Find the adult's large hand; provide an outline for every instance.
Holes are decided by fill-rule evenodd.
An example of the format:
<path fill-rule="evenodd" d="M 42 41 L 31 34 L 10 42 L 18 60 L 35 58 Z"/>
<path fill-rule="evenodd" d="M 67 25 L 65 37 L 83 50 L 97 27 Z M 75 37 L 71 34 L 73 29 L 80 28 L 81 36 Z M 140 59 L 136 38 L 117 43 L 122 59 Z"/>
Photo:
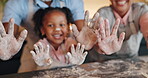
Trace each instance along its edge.
<path fill-rule="evenodd" d="M 98 39 L 98 43 L 99 49 L 100 49 L 103 51 L 101 52 L 100 53 L 104 52 L 102 53 L 105 54 L 109 55 L 116 52 L 120 50 L 125 36 L 125 34 L 123 31 L 120 35 L 118 39 L 117 35 L 117 31 L 120 23 L 120 21 L 121 20 L 117 19 L 112 29 L 112 31 L 110 34 L 110 29 L 108 20 L 106 18 L 104 22 L 103 20 L 101 24 L 100 22 L 100 29 L 97 33 L 96 31 Z"/>
<path fill-rule="evenodd" d="M 10 19 L 9 24 L 8 33 L 6 33 L 6 32 L 3 25 L 1 21 L 0 22 L 0 59 L 4 60 L 8 60 L 9 59 L 14 55 L 18 53 L 21 48 L 24 41 L 27 35 L 27 30 L 23 30 L 17 40 L 16 37 L 15 39 L 13 32 L 14 34 L 14 19 Z"/>
<path fill-rule="evenodd" d="M 97 22 L 98 24 L 97 20 L 98 22 L 99 14 L 97 13 L 95 14 L 92 20 L 93 21 L 89 21 L 89 13 L 87 10 L 85 13 L 84 25 L 81 31 L 80 32 L 78 31 L 76 26 L 74 24 L 72 27 L 74 35 L 75 36 L 77 41 L 82 44 L 85 45 L 85 49 L 88 50 L 92 48 L 97 41 L 97 36 L 94 31 L 93 27 L 96 25 L 98 25 Z"/>

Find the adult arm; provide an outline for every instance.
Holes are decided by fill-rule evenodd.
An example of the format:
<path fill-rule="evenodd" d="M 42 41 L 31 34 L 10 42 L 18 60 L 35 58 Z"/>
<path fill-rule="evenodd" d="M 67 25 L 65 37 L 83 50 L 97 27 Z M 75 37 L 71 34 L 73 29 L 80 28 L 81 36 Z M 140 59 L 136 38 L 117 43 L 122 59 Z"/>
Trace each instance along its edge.
<path fill-rule="evenodd" d="M 15 36 L 19 33 L 17 33 L 19 29 L 18 25 L 19 27 L 23 19 L 26 15 L 24 14 L 27 13 L 23 11 L 25 11 L 25 8 L 27 8 L 25 5 L 27 4 L 23 2 L 23 1 L 27 2 L 24 0 L 8 0 L 8 1 L 5 6 L 4 11 L 3 15 L 4 13 L 4 15 L 2 19 L 2 22 L 7 32 L 8 30 L 8 28 L 9 24 L 8 26 L 10 18 L 13 18 L 15 20 L 14 29 L 14 34 Z M 23 7 L 24 5 L 25 7 Z"/>
<path fill-rule="evenodd" d="M 71 0 L 71 3 L 70 4 L 71 8 L 70 9 L 73 15 L 74 21 L 76 22 L 74 22 L 76 25 L 79 31 L 82 29 L 84 20 L 84 4 L 83 0 Z"/>

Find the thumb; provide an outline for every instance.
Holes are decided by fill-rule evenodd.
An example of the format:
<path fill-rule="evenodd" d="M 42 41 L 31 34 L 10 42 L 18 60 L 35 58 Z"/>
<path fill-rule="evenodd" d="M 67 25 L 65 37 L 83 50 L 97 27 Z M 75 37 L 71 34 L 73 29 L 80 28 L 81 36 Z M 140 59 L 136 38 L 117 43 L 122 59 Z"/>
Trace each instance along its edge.
<path fill-rule="evenodd" d="M 17 41 L 18 41 L 18 43 L 22 44 L 27 36 L 28 31 L 27 30 L 23 30 L 20 35 Z"/>
<path fill-rule="evenodd" d="M 119 43 L 121 46 L 125 37 L 125 32 L 122 32 L 119 37 Z"/>
<path fill-rule="evenodd" d="M 69 52 L 66 54 L 68 59 L 72 58 L 72 56 L 70 52 Z"/>
<path fill-rule="evenodd" d="M 34 51 L 30 51 L 31 55 L 32 53 L 33 59 L 36 55 Z"/>
<path fill-rule="evenodd" d="M 83 56 L 85 59 L 88 53 L 87 51 L 83 53 Z"/>

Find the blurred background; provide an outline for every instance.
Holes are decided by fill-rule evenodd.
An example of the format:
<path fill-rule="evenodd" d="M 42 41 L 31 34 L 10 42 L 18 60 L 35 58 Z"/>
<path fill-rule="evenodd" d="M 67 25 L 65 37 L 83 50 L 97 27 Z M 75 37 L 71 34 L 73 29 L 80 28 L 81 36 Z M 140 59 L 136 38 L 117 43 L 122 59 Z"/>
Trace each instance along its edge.
<path fill-rule="evenodd" d="M 3 11 L 4 6 L 7 1 L 8 0 L 0 0 L 0 21 L 2 19 Z"/>
<path fill-rule="evenodd" d="M 84 7 L 85 5 L 85 10 L 89 10 L 91 18 L 95 12 L 101 7 L 105 6 L 110 5 L 110 0 L 84 0 L 84 5 L 85 3 Z M 3 11 L 4 6 L 7 0 L 0 0 L 0 21 L 2 19 Z M 148 0 L 133 0 L 136 2 L 143 2 L 148 3 Z"/>

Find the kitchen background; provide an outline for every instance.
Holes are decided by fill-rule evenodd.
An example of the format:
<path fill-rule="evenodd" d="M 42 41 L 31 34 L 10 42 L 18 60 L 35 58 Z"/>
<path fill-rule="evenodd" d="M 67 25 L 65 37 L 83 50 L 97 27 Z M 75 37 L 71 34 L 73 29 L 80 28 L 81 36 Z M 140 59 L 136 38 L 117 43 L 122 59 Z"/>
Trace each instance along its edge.
<path fill-rule="evenodd" d="M 85 10 L 89 10 L 91 18 L 95 12 L 101 7 L 105 6 L 110 5 L 110 0 L 84 0 L 84 5 L 85 3 L 84 7 L 85 5 Z M 0 21 L 2 19 L 3 11 L 3 10 L 5 3 L 9 0 L 0 0 Z M 148 0 L 133 0 L 136 2 L 143 2 L 148 3 Z"/>

